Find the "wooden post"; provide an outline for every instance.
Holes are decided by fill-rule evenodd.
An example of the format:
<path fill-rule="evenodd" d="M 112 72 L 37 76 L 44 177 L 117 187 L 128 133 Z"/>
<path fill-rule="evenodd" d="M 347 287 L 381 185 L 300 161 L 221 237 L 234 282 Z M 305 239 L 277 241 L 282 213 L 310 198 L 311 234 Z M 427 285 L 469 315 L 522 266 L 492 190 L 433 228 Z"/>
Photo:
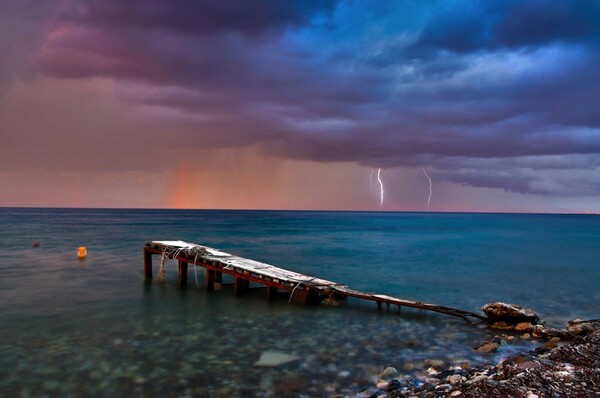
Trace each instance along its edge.
<path fill-rule="evenodd" d="M 178 262 L 178 269 L 179 283 L 181 287 L 186 287 L 187 283 L 188 271 L 188 264 L 186 261 L 179 259 Z"/>
<path fill-rule="evenodd" d="M 291 302 L 295 304 L 307 305 L 311 304 L 315 304 L 319 303 L 319 295 L 312 289 L 296 289 L 291 297 Z"/>
<path fill-rule="evenodd" d="M 249 288 L 249 281 L 247 280 L 236 276 L 235 278 L 234 276 L 234 291 L 236 295 L 240 295 L 247 291 Z"/>
<path fill-rule="evenodd" d="M 278 289 L 274 287 L 268 286 L 267 287 L 267 299 L 270 300 L 274 300 L 278 295 Z"/>
<path fill-rule="evenodd" d="M 379 301 L 377 301 L 377 310 L 380 311 L 382 310 L 382 303 Z"/>
<path fill-rule="evenodd" d="M 216 272 L 214 270 L 206 269 L 205 277 L 206 283 L 206 287 L 207 291 L 211 292 L 215 290 L 215 276 Z"/>
<path fill-rule="evenodd" d="M 214 279 L 215 283 L 222 284 L 222 272 L 215 271 L 215 277 Z"/>
<path fill-rule="evenodd" d="M 152 253 L 145 248 L 144 249 L 144 269 L 145 279 L 149 281 L 150 279 L 151 281 L 153 276 L 152 274 L 153 270 L 152 269 Z"/>

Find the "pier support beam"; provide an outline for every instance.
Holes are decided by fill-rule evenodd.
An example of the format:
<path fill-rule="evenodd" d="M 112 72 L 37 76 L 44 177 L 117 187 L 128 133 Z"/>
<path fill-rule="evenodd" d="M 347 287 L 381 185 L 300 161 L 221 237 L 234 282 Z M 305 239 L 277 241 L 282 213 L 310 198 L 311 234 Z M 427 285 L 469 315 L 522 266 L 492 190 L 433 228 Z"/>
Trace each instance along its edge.
<path fill-rule="evenodd" d="M 307 289 L 299 290 L 301 289 L 296 289 L 290 299 L 291 302 L 295 304 L 307 305 L 312 304 L 317 304 L 320 302 L 318 293 L 311 289 Z"/>
<path fill-rule="evenodd" d="M 205 277 L 206 283 L 206 287 L 207 291 L 211 292 L 215 290 L 215 276 L 216 272 L 214 270 L 206 269 Z"/>
<path fill-rule="evenodd" d="M 147 281 L 152 280 L 153 276 L 152 263 L 152 253 L 150 252 L 145 248 L 144 249 L 144 272 L 145 278 Z"/>
<path fill-rule="evenodd" d="M 182 287 L 186 287 L 187 285 L 188 271 L 188 263 L 180 259 L 178 261 L 178 269 L 179 285 Z"/>
<path fill-rule="evenodd" d="M 234 280 L 234 291 L 236 295 L 240 295 L 247 291 L 249 288 L 249 281 L 245 279 L 237 277 L 235 277 Z"/>
<path fill-rule="evenodd" d="M 278 289 L 274 287 L 268 286 L 267 287 L 267 299 L 270 301 L 275 299 L 278 295 Z"/>

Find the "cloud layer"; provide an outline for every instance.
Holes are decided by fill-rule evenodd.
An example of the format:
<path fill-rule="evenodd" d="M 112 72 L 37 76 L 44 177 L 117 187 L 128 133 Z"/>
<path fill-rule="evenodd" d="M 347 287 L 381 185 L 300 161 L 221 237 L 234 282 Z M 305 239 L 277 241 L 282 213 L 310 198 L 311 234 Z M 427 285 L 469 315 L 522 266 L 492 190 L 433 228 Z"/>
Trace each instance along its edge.
<path fill-rule="evenodd" d="M 367 1 L 203 1 L 187 2 L 98 0 L 89 2 L 61 3 L 41 46 L 31 54 L 30 73 L 65 79 L 107 78 L 117 83 L 119 98 L 153 126 L 165 126 L 147 131 L 147 139 L 156 143 L 157 148 L 259 146 L 266 153 L 288 158 L 330 162 L 351 161 L 369 167 L 432 167 L 438 179 L 470 186 L 500 188 L 513 192 L 552 195 L 600 195 L 600 113 L 597 106 L 600 89 L 600 1 L 457 1 L 432 2 L 401 0 L 377 4 Z"/>

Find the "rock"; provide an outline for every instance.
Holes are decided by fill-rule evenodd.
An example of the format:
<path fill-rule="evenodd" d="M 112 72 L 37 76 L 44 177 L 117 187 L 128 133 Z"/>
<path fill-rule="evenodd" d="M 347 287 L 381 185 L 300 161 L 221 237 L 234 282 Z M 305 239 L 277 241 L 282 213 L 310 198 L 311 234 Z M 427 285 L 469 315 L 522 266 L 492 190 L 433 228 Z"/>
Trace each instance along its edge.
<path fill-rule="evenodd" d="M 513 304 L 509 304 L 501 302 L 494 303 L 489 303 L 483 306 L 482 309 L 489 321 L 493 323 L 498 322 L 504 322 L 516 325 L 516 324 L 526 322 L 538 324 L 540 319 L 538 315 L 533 310 Z"/>
<path fill-rule="evenodd" d="M 436 376 L 440 374 L 441 373 L 434 368 L 435 367 L 431 367 L 426 370 L 428 376 Z"/>
<path fill-rule="evenodd" d="M 545 348 L 552 349 L 556 348 L 557 346 L 556 342 L 550 341 L 547 342 L 541 345 L 541 347 Z"/>
<path fill-rule="evenodd" d="M 532 336 L 528 333 L 525 333 L 519 337 L 522 339 L 530 339 L 531 337 Z"/>
<path fill-rule="evenodd" d="M 537 368 L 541 366 L 538 362 L 532 361 L 528 361 L 520 363 L 517 366 L 517 368 L 522 369 L 528 369 Z"/>
<path fill-rule="evenodd" d="M 254 364 L 255 366 L 272 367 L 283 365 L 283 364 L 298 360 L 299 358 L 293 355 L 275 351 L 264 351 L 261 355 L 260 359 Z"/>
<path fill-rule="evenodd" d="M 458 391 L 453 391 L 450 395 L 450 397 L 456 397 L 462 395 L 462 392 L 457 390 Z"/>
<path fill-rule="evenodd" d="M 568 322 L 567 331 L 575 335 L 580 336 L 586 336 L 591 334 L 595 331 L 600 329 L 600 320 L 593 320 L 583 321 L 579 319 L 575 319 Z"/>
<path fill-rule="evenodd" d="M 502 363 L 505 365 L 517 364 L 517 365 L 525 362 L 533 360 L 532 356 L 525 354 L 518 354 L 520 355 L 511 356 L 505 359 Z"/>
<path fill-rule="evenodd" d="M 424 361 L 424 365 L 429 367 L 433 367 L 437 369 L 439 369 L 444 365 L 444 361 L 437 359 L 427 359 Z"/>
<path fill-rule="evenodd" d="M 452 386 L 449 384 L 443 384 L 436 386 L 435 390 L 441 390 L 448 391 L 452 389 Z"/>
<path fill-rule="evenodd" d="M 504 330 L 514 330 L 514 325 L 510 323 L 502 321 L 498 321 L 500 322 L 495 322 L 489 326 L 493 329 Z"/>
<path fill-rule="evenodd" d="M 347 378 L 351 376 L 351 372 L 347 370 L 343 370 L 339 372 L 338 373 L 338 377 L 343 378 Z"/>
<path fill-rule="evenodd" d="M 527 322 L 520 322 L 522 323 L 518 323 L 515 327 L 514 330 L 518 332 L 530 332 L 533 330 L 533 326 L 531 323 Z"/>
<path fill-rule="evenodd" d="M 492 342 L 485 342 L 475 349 L 475 351 L 482 353 L 488 353 L 497 351 L 499 344 Z"/>
<path fill-rule="evenodd" d="M 387 391 L 393 391 L 398 389 L 399 387 L 400 389 L 400 383 L 397 379 L 393 379 L 388 383 L 387 387 Z"/>
<path fill-rule="evenodd" d="M 381 381 L 377 383 L 376 384 L 376 388 L 380 390 L 387 389 L 387 387 L 389 383 L 385 381 Z"/>
<path fill-rule="evenodd" d="M 399 375 L 399 373 L 395 368 L 391 367 L 387 367 L 380 375 L 379 378 L 384 381 L 390 381 L 393 379 L 397 379 Z"/>
<path fill-rule="evenodd" d="M 458 374 L 453 375 L 447 376 L 445 380 L 452 385 L 456 384 L 460 382 L 462 378 L 462 376 Z"/>

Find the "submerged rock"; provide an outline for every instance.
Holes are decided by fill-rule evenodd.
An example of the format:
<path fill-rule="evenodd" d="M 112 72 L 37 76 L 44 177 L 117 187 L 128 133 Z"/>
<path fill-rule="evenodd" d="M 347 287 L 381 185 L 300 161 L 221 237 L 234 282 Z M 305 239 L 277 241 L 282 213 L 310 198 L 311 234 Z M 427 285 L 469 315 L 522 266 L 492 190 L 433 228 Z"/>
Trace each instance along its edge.
<path fill-rule="evenodd" d="M 484 342 L 484 343 L 479 346 L 480 347 L 475 348 L 475 351 L 482 353 L 485 353 L 496 352 L 500 345 L 494 342 Z"/>
<path fill-rule="evenodd" d="M 514 328 L 515 331 L 520 332 L 526 332 L 528 333 L 532 331 L 533 330 L 533 326 L 531 323 L 527 322 L 520 322 L 522 323 L 518 323 Z"/>
<path fill-rule="evenodd" d="M 387 367 L 379 376 L 380 380 L 386 381 L 390 381 L 393 379 L 397 379 L 399 375 L 399 373 L 395 368 L 391 367 Z"/>
<path fill-rule="evenodd" d="M 274 351 L 264 351 L 259 359 L 254 365 L 257 366 L 270 367 L 274 367 L 298 360 L 299 359 L 297 356 L 280 352 Z"/>
<path fill-rule="evenodd" d="M 498 322 L 506 322 L 515 325 L 520 323 L 527 322 L 535 324 L 539 323 L 540 319 L 537 313 L 531 309 L 525 308 L 515 304 L 509 304 L 501 302 L 497 302 L 493 303 L 489 303 L 483 306 L 482 309 L 489 321 L 493 323 Z"/>

